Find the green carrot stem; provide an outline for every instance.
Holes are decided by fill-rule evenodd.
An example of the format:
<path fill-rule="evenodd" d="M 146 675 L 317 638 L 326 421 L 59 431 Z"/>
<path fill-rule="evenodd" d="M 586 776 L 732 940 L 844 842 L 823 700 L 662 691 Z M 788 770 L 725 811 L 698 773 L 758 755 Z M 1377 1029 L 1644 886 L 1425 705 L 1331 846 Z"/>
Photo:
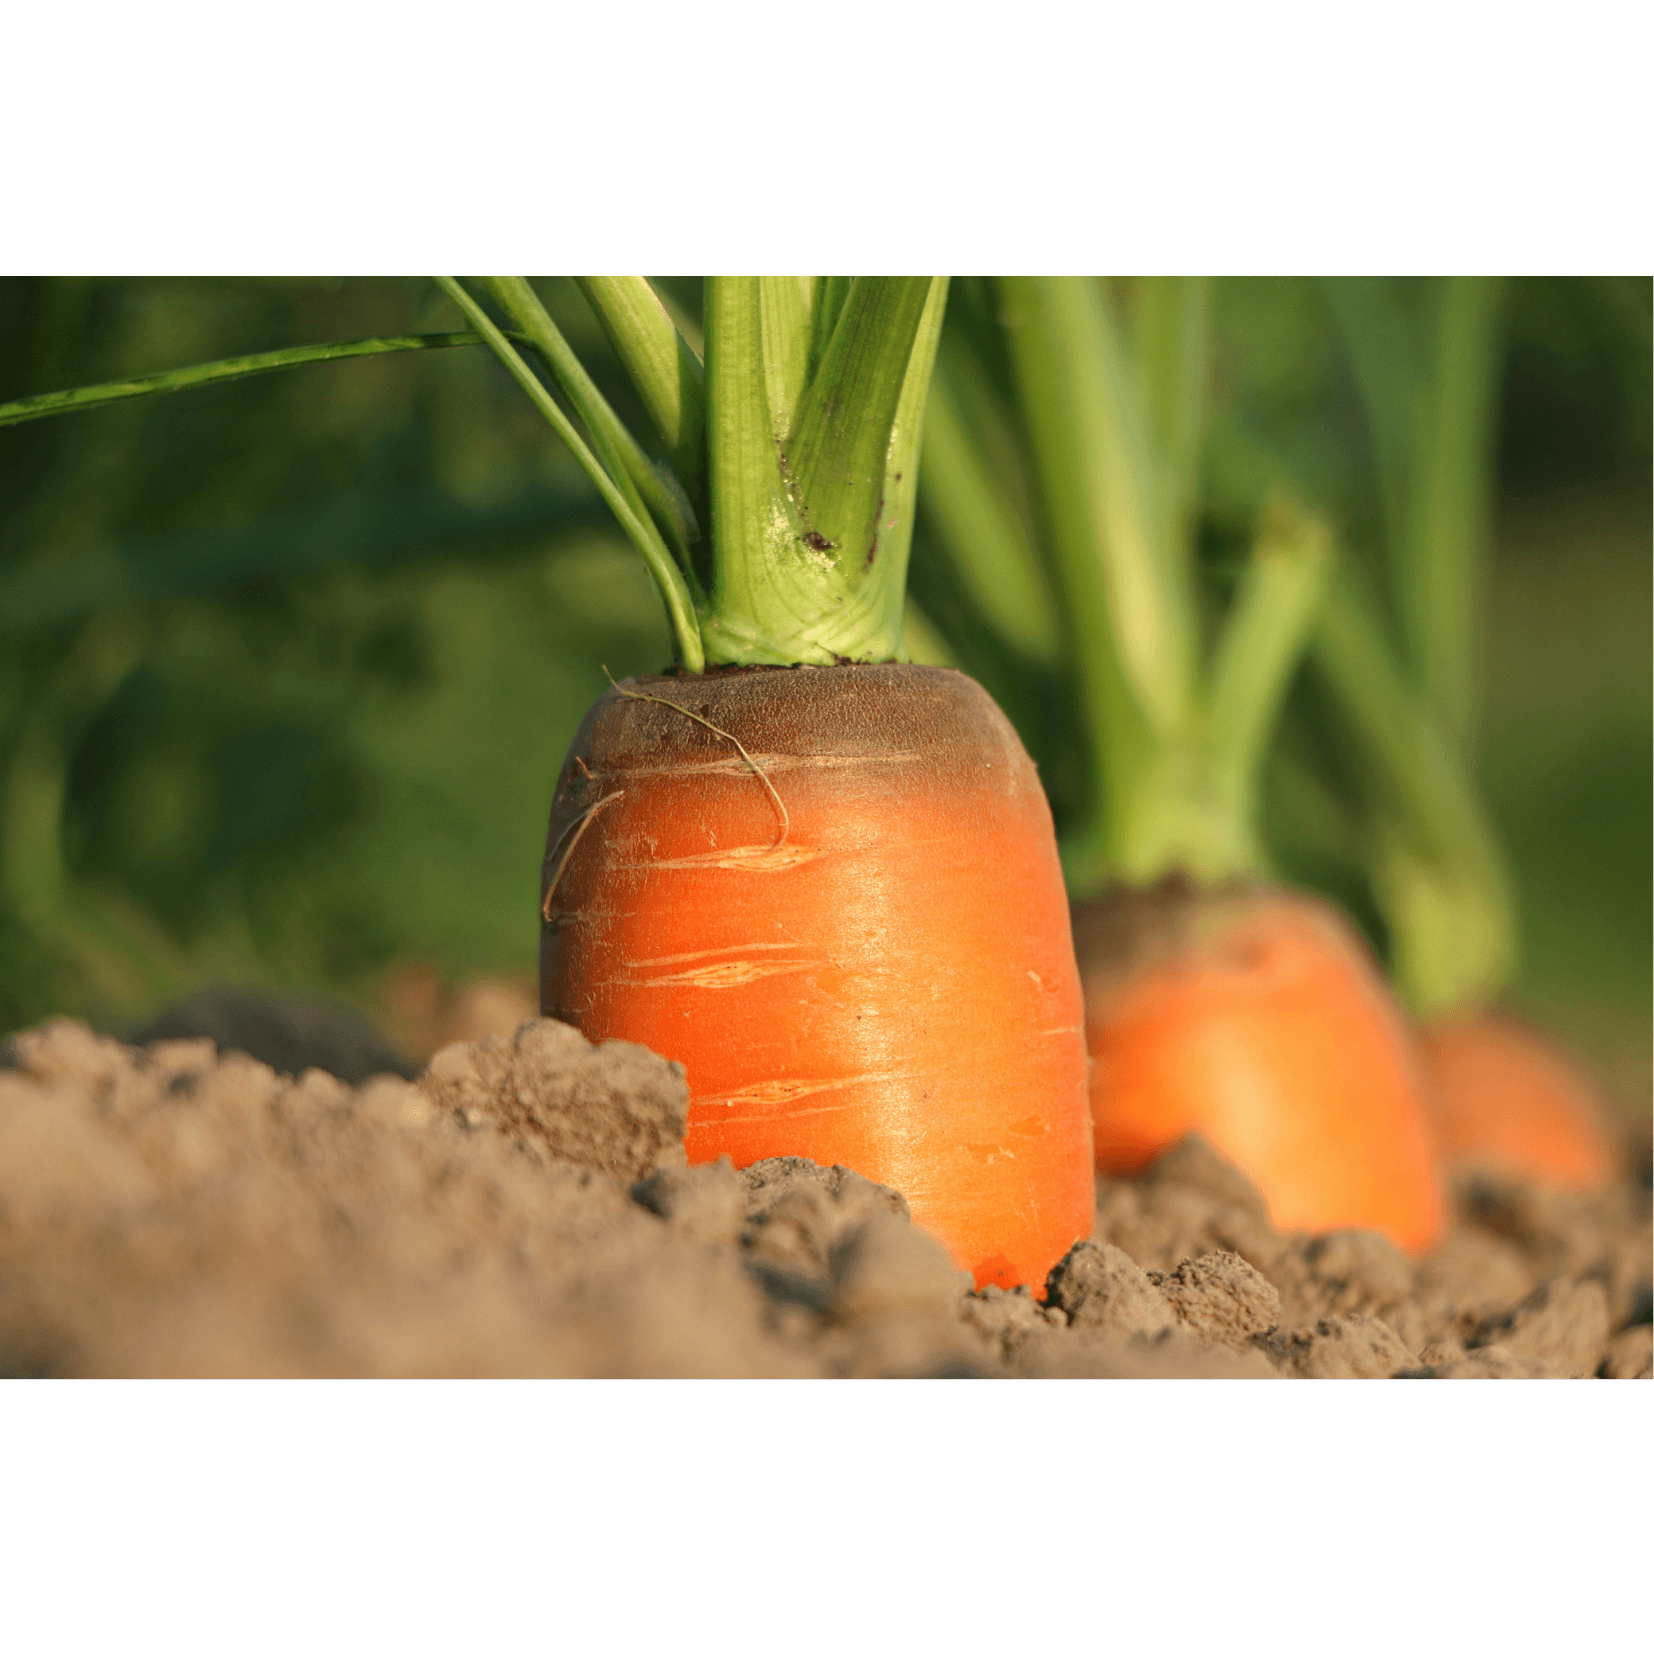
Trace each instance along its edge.
<path fill-rule="evenodd" d="M 1088 805 L 1064 843 L 1065 867 L 1077 895 L 1118 879 L 1145 884 L 1178 867 L 1206 880 L 1222 878 L 1252 865 L 1252 835 L 1218 797 L 1201 730 L 1190 590 L 1176 557 L 1167 552 L 1143 411 L 1130 367 L 1098 287 L 1075 279 L 1017 279 L 1000 283 L 1010 360 L 1029 442 L 1056 598 L 1093 774 Z"/>
<path fill-rule="evenodd" d="M 1044 503 L 1055 570 L 1077 629 L 1074 652 L 1095 735 L 1105 743 L 1115 724 L 1136 723 L 1167 734 L 1185 724 L 1194 702 L 1194 635 L 1189 593 L 1157 530 L 1154 474 L 1145 424 L 1122 345 L 1099 290 L 1092 283 L 1058 278 L 1017 278 L 1001 282 L 1010 352 Z"/>
<path fill-rule="evenodd" d="M 1398 606 L 1420 682 L 1453 738 L 1467 743 L 1474 728 L 1479 641 L 1476 628 L 1486 544 L 1495 407 L 1498 283 L 1484 278 L 1448 278 L 1440 292 L 1432 374 L 1420 398 L 1405 519 L 1393 560 Z"/>
<path fill-rule="evenodd" d="M 1148 277 L 1132 283 L 1131 354 L 1142 386 L 1167 550 L 1186 563 L 1191 545 L 1199 480 L 1199 467 L 1210 393 L 1211 345 L 1210 280 L 1198 277 Z"/>
<path fill-rule="evenodd" d="M 812 378 L 823 359 L 850 292 L 854 277 L 817 276 L 813 280 L 813 292 L 811 305 L 812 329 L 807 376 Z"/>
<path fill-rule="evenodd" d="M 1238 820 L 1249 823 L 1256 819 L 1259 772 L 1291 678 L 1298 665 L 1323 598 L 1333 559 L 1330 531 L 1322 520 L 1283 500 L 1265 509 L 1239 589 L 1222 629 L 1209 676 L 1205 725 L 1217 790 Z"/>
<path fill-rule="evenodd" d="M 807 276 L 756 277 L 759 304 L 765 380 L 775 439 L 782 443 L 790 433 L 811 375 L 812 301 L 816 282 Z"/>
<path fill-rule="evenodd" d="M 1001 480 L 967 426 L 956 387 L 960 367 L 945 358 L 938 363 L 925 421 L 920 489 L 942 550 L 979 611 L 993 622 L 1005 644 L 1048 666 L 1056 663 L 1060 648 L 1056 613 L 1034 543 Z"/>
<path fill-rule="evenodd" d="M 933 285 L 931 278 L 861 277 L 854 282 L 823 357 L 796 410 L 785 440 L 788 474 L 794 495 L 810 526 L 839 550 L 844 561 L 863 557 L 870 569 L 878 553 L 888 457 L 908 368 Z"/>
<path fill-rule="evenodd" d="M 928 378 L 930 360 L 918 347 L 934 285 L 932 278 L 860 278 L 850 287 L 835 332 L 784 433 L 777 429 L 798 359 L 803 289 L 793 296 L 749 277 L 714 277 L 706 286 L 708 470 L 714 583 L 701 623 L 710 662 L 775 663 L 894 660 L 904 656 L 903 601 L 911 500 L 882 515 L 890 455 L 902 442 L 903 409 L 922 410 L 922 383 L 909 390 L 910 368 Z"/>
<path fill-rule="evenodd" d="M 884 484 L 878 510 L 878 554 L 884 565 L 880 577 L 905 594 L 916 510 L 924 430 L 950 284 L 948 277 L 937 277 L 930 282 L 903 375 L 884 463 Z"/>
<path fill-rule="evenodd" d="M 1021 415 L 1057 614 L 1090 771 L 1089 794 L 1064 832 L 1065 871 L 1076 896 L 1116 883 L 1146 884 L 1177 871 L 1209 884 L 1260 870 L 1264 859 L 1256 828 L 1259 768 L 1324 587 L 1329 556 L 1326 527 L 1300 509 L 1280 505 L 1261 519 L 1254 555 L 1235 602 L 1221 624 L 1209 668 L 1200 657 L 1191 537 L 1209 374 L 1209 291 L 1200 281 L 1146 281 L 1134 287 L 1129 340 L 1122 337 L 1100 284 L 1071 278 L 1014 279 L 999 282 L 1006 349 Z M 979 512 L 975 523 L 953 536 L 1009 578 L 1015 536 L 984 527 L 996 514 Z M 936 431 L 944 454 L 953 432 L 946 399 Z"/>
<path fill-rule="evenodd" d="M 1361 395 L 1381 481 L 1390 577 L 1406 662 L 1454 739 L 1469 740 L 1475 721 L 1478 598 L 1485 548 L 1497 354 L 1498 282 L 1481 278 L 1449 278 L 1436 285 L 1429 321 L 1422 334 L 1403 311 L 1394 283 L 1376 278 L 1344 278 L 1321 283 Z"/>
<path fill-rule="evenodd" d="M 1508 875 L 1462 754 L 1421 692 L 1408 683 L 1385 636 L 1375 603 L 1346 560 L 1335 570 L 1312 646 L 1312 657 L 1363 760 L 1362 768 L 1380 824 L 1377 892 L 1390 917 L 1398 983 L 1416 1013 L 1428 1015 L 1489 999 L 1508 978 L 1515 956 L 1515 916 Z"/>

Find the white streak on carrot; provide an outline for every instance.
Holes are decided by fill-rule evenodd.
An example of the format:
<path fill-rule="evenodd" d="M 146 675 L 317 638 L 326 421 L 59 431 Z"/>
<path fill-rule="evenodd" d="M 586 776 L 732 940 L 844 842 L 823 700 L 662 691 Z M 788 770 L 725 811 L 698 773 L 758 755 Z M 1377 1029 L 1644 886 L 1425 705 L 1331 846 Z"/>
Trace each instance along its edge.
<path fill-rule="evenodd" d="M 751 960 L 733 960 L 666 975 L 638 978 L 611 979 L 604 985 L 636 987 L 699 987 L 715 989 L 738 987 L 765 977 L 819 969 L 822 963 L 818 960 L 801 960 L 764 962 Z"/>
<path fill-rule="evenodd" d="M 733 954 L 743 954 L 755 951 L 784 951 L 801 948 L 805 945 L 794 942 L 747 942 L 734 945 L 651 959 L 628 961 L 626 969 L 636 970 L 669 965 L 686 964 L 699 960 Z"/>
<path fill-rule="evenodd" d="M 817 858 L 826 852 L 797 845 L 778 847 L 740 847 L 681 858 L 640 863 L 615 863 L 616 868 L 647 868 L 651 870 L 678 868 L 716 868 L 754 872 L 782 871 Z"/>
<path fill-rule="evenodd" d="M 783 1105 L 804 1097 L 846 1088 L 853 1085 L 902 1083 L 914 1080 L 918 1076 L 903 1072 L 871 1072 L 817 1081 L 803 1080 L 778 1080 L 758 1082 L 733 1092 L 706 1096 L 697 1095 L 694 1100 L 698 1107 L 734 1107 L 744 1104 L 767 1106 Z"/>

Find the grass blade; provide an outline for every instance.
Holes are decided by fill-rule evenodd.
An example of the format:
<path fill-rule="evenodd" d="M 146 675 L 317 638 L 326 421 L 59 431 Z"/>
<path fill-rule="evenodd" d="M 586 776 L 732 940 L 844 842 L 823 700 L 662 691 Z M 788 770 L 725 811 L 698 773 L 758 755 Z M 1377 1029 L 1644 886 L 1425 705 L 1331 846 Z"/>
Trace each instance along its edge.
<path fill-rule="evenodd" d="M 0 404 L 0 428 L 64 413 L 89 409 L 146 396 L 245 379 L 301 365 L 367 356 L 478 345 L 485 341 L 477 332 L 446 333 L 392 336 L 281 349 L 75 389 L 46 393 Z"/>

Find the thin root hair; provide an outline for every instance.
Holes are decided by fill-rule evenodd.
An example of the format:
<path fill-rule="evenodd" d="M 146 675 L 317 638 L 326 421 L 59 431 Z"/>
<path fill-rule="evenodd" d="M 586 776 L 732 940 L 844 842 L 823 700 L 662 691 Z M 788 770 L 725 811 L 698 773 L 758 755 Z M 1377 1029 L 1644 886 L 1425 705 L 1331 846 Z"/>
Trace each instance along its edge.
<path fill-rule="evenodd" d="M 551 922 L 551 902 L 558 884 L 581 838 L 595 816 L 609 805 L 625 795 L 623 788 L 596 801 L 575 820 L 565 827 L 546 858 L 556 854 L 566 837 L 569 841 L 547 887 L 542 906 L 542 917 L 547 922 Z"/>
<path fill-rule="evenodd" d="M 784 846 L 790 833 L 790 816 L 778 791 L 766 773 L 735 735 L 718 727 L 699 714 L 665 697 L 627 690 L 617 684 L 605 665 L 603 671 L 611 685 L 624 698 L 655 703 L 680 713 L 720 737 L 731 741 L 747 764 L 769 792 L 780 817 L 781 830 L 770 851 L 778 850 Z"/>

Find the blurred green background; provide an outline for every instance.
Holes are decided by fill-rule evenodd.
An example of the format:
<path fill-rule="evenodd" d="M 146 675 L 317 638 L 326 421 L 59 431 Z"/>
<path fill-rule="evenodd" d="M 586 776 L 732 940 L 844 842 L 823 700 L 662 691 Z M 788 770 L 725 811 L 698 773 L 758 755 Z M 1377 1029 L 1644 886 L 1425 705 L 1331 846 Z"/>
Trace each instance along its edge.
<path fill-rule="evenodd" d="M 461 350 L 343 362 L 0 430 L 0 1033 L 66 1012 L 119 1032 L 203 981 L 229 981 L 343 997 L 399 1037 L 397 983 L 533 979 L 538 865 L 553 778 L 571 733 L 604 677 L 662 668 L 671 648 L 651 585 L 572 460 L 489 355 Z M 1521 279 L 1507 284 L 1481 774 L 1519 883 L 1525 949 L 1511 1004 L 1581 1048 L 1630 1107 L 1648 1108 L 1651 1027 L 1650 281 Z M 0 400 L 283 345 L 458 326 L 458 317 L 426 280 L 22 279 L 0 281 Z M 1246 424 L 1265 424 L 1336 496 L 1352 543 L 1376 538 L 1377 502 L 1358 403 L 1314 282 L 1264 279 L 1220 281 L 1216 301 L 1218 386 L 1208 469 L 1209 537 L 1222 542 L 1226 500 L 1247 468 Z M 634 429 L 644 423 L 592 316 L 571 281 L 538 283 L 555 317 Z M 660 279 L 688 331 L 698 314 L 698 280 Z M 927 549 L 921 523 L 913 586 L 924 596 Z M 1421 284 L 1394 283 L 1402 308 Z"/>

